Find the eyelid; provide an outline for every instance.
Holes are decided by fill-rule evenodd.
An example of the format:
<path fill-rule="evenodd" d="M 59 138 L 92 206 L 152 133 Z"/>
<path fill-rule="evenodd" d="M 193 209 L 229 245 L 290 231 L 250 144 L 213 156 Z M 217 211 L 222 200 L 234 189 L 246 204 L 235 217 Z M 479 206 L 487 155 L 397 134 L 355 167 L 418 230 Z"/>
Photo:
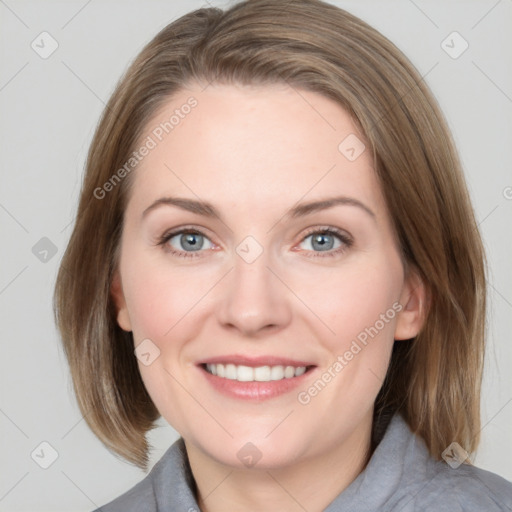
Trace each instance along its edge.
<path fill-rule="evenodd" d="M 209 234 L 209 230 L 201 226 L 193 225 L 183 225 L 170 229 L 166 230 L 162 235 L 158 235 L 155 239 L 159 242 L 165 239 L 169 239 L 179 234 L 186 233 L 190 233 L 199 234 L 209 239 L 213 242 Z"/>
<path fill-rule="evenodd" d="M 164 234 L 157 237 L 155 245 L 161 245 L 165 249 L 172 253 L 176 253 L 178 254 L 183 253 L 188 255 L 197 256 L 201 253 L 205 252 L 205 250 L 193 251 L 178 251 L 167 247 L 167 242 L 176 236 L 187 233 L 200 235 L 209 240 L 212 245 L 216 248 L 220 246 L 213 241 L 211 236 L 206 233 L 208 230 L 202 227 L 199 228 L 193 225 L 186 225 L 170 229 L 164 232 Z"/>
<path fill-rule="evenodd" d="M 298 243 L 291 249 L 297 252 L 304 252 L 306 257 L 318 257 L 335 256 L 345 251 L 353 245 L 353 237 L 347 232 L 333 226 L 313 226 L 303 233 Z M 171 239 L 178 235 L 187 233 L 200 235 L 208 239 L 215 248 L 219 248 L 221 246 L 215 243 L 207 233 L 208 229 L 201 227 L 199 228 L 193 225 L 186 225 L 167 230 L 164 234 L 157 238 L 156 245 L 162 246 L 164 250 L 179 257 L 202 257 L 205 252 L 214 250 L 212 248 L 205 250 L 201 249 L 197 251 L 180 251 L 170 248 L 167 243 Z M 340 241 L 342 246 L 334 250 L 322 251 L 306 251 L 294 248 L 302 243 L 310 236 L 316 233 L 322 233 L 337 237 Z"/>
<path fill-rule="evenodd" d="M 315 226 L 306 230 L 306 232 L 302 234 L 302 241 L 308 236 L 314 233 L 331 233 L 343 238 L 350 239 L 352 242 L 353 240 L 352 236 L 344 230 L 337 228 L 333 226 L 325 225 L 324 226 L 320 225 L 321 226 Z"/>
<path fill-rule="evenodd" d="M 341 246 L 335 250 L 323 251 L 303 251 L 305 257 L 310 257 L 314 258 L 319 257 L 334 257 L 340 255 L 352 246 L 354 242 L 353 237 L 347 232 L 333 226 L 324 225 L 326 226 L 315 226 L 309 229 L 304 233 L 302 235 L 298 245 L 304 242 L 304 240 L 313 234 L 318 233 L 326 233 L 336 237 L 341 241 Z"/>

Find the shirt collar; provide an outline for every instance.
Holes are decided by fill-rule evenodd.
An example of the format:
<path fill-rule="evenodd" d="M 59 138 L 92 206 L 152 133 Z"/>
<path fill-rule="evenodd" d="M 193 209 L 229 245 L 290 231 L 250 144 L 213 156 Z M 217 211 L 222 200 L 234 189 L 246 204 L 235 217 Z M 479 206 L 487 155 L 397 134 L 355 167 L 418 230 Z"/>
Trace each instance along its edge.
<path fill-rule="evenodd" d="M 409 476 L 403 472 L 408 463 L 414 464 L 415 471 L 423 471 L 418 465 L 419 459 L 428 459 L 428 452 L 422 440 L 411 432 L 406 422 L 398 413 L 391 418 L 382 437 L 365 468 L 351 484 L 334 499 L 324 512 L 335 512 L 343 510 L 355 509 L 361 512 L 368 512 L 376 510 L 390 498 Z M 178 512 L 199 512 L 199 507 L 195 499 L 196 487 L 189 464 L 184 440 L 180 437 L 167 451 L 151 471 L 155 497 L 159 510 L 172 510 Z"/>

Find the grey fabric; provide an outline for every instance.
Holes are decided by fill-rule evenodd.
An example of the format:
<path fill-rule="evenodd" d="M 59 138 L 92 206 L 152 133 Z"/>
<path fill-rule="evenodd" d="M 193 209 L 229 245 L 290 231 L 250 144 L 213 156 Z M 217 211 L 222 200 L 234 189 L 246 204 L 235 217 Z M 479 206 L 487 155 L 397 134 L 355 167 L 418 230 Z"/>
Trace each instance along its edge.
<path fill-rule="evenodd" d="M 453 469 L 443 461 L 437 461 L 431 458 L 422 439 L 412 433 L 403 418 L 397 414 L 392 418 L 386 431 L 364 471 L 341 493 L 331 503 L 323 512 L 384 512 L 388 511 L 401 512 L 435 511 L 440 512 L 479 512 L 512 511 L 512 483 L 493 473 L 465 464 Z M 144 479 L 126 493 L 93 512 L 200 512 L 195 497 L 195 486 L 186 454 L 186 450 L 182 437 L 172 445 Z"/>

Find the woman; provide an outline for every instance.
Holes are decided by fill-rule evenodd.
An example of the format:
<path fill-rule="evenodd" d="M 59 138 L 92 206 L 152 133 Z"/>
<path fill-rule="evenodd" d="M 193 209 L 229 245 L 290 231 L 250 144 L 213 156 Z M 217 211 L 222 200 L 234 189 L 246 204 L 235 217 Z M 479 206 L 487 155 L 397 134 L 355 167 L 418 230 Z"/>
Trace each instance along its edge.
<path fill-rule="evenodd" d="M 224 12 L 216 8 L 196 10 L 167 26 L 147 45 L 124 76 L 108 104 L 91 145 L 75 228 L 61 266 L 56 288 L 56 313 L 80 406 L 92 430 L 110 449 L 144 469 L 148 464 L 146 433 L 161 414 L 181 436 L 141 483 L 100 510 L 199 510 L 211 512 L 235 510 L 511 510 L 512 483 L 471 465 L 468 457 L 478 446 L 480 426 L 479 402 L 484 343 L 485 283 L 483 250 L 456 151 L 436 102 L 415 69 L 391 42 L 360 20 L 342 10 L 316 0 L 289 2 L 257 0 L 237 4 Z"/>

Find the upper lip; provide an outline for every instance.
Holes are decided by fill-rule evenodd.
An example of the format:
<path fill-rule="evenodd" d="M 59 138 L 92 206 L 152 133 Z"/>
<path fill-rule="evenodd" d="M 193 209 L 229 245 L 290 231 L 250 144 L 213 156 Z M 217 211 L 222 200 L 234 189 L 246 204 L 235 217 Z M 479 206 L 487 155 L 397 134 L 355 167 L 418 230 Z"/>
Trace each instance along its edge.
<path fill-rule="evenodd" d="M 283 357 L 272 356 L 268 355 L 256 356 L 230 355 L 226 355 L 224 356 L 218 356 L 205 359 L 198 362 L 198 365 L 211 364 L 228 364 L 241 365 L 250 367 L 271 366 L 284 366 L 303 367 L 314 366 L 311 362 Z"/>

